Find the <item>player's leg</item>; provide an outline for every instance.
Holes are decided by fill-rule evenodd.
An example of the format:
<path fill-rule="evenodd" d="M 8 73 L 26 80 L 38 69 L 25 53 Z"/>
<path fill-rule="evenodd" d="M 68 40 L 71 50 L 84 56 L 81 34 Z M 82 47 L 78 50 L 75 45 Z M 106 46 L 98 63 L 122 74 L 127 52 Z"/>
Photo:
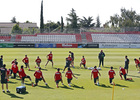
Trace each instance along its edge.
<path fill-rule="evenodd" d="M 99 77 L 96 78 L 97 82 L 97 85 L 99 85 Z"/>
<path fill-rule="evenodd" d="M 96 78 L 94 78 L 94 84 L 97 85 L 96 80 Z"/>
<path fill-rule="evenodd" d="M 42 78 L 45 84 L 46 85 L 47 85 L 46 81 L 45 81 L 44 77 Z"/>
<path fill-rule="evenodd" d="M 99 68 L 101 64 L 101 59 L 99 59 Z"/>
<path fill-rule="evenodd" d="M 6 83 L 6 84 L 7 93 L 11 93 L 10 92 L 8 89 L 8 83 Z"/>
<path fill-rule="evenodd" d="M 80 63 L 80 69 L 82 64 L 83 63 Z"/>
<path fill-rule="evenodd" d="M 48 59 L 45 65 L 45 67 L 46 67 L 49 61 Z"/>
<path fill-rule="evenodd" d="M 31 70 L 29 66 L 29 63 L 27 63 L 27 67 L 29 68 L 29 72 Z"/>
<path fill-rule="evenodd" d="M 52 61 L 52 66 L 53 68 L 53 64 L 54 64 L 52 59 L 51 63 Z"/>
<path fill-rule="evenodd" d="M 2 89 L 3 93 L 5 93 L 4 88 L 4 84 L 2 82 Z M 2 81 L 2 80 L 1 79 L 1 81 Z"/>
<path fill-rule="evenodd" d="M 64 85 L 63 82 L 62 78 L 60 81 L 61 81 L 62 85 Z"/>
<path fill-rule="evenodd" d="M 69 87 L 71 87 L 71 86 L 70 83 L 71 85 L 71 80 L 73 79 L 67 79 Z"/>
<path fill-rule="evenodd" d="M 120 73 L 119 74 L 121 78 L 121 80 L 123 80 L 122 75 L 124 74 Z"/>
<path fill-rule="evenodd" d="M 35 86 L 37 86 L 39 81 L 39 79 L 35 79 Z"/>
<path fill-rule="evenodd" d="M 102 59 L 102 67 L 104 67 L 104 59 Z"/>
<path fill-rule="evenodd" d="M 14 80 L 16 77 L 16 73 L 12 73 L 14 74 Z"/>

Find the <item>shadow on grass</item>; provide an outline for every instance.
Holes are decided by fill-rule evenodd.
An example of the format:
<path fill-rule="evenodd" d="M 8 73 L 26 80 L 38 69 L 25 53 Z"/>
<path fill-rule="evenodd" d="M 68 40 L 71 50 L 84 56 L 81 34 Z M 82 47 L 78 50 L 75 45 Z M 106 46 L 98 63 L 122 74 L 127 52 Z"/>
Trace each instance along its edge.
<path fill-rule="evenodd" d="M 63 88 L 73 90 L 73 89 L 65 85 L 61 86 L 58 87 Z"/>
<path fill-rule="evenodd" d="M 58 69 L 62 70 L 64 69 L 60 68 Z M 56 69 L 58 68 L 52 67 L 55 69 Z"/>
<path fill-rule="evenodd" d="M 101 68 L 106 68 L 110 69 L 110 67 L 108 67 L 105 66 Z M 115 69 L 119 69 L 117 68 L 112 68 Z"/>
<path fill-rule="evenodd" d="M 38 87 L 50 89 L 55 89 L 53 88 L 48 85 L 44 86 L 38 86 Z"/>
<path fill-rule="evenodd" d="M 112 87 L 104 84 L 100 84 L 99 87 L 109 88 L 113 88 Z M 98 86 L 97 84 L 96 86 Z"/>
<path fill-rule="evenodd" d="M 20 97 L 12 93 L 4 93 L 10 96 L 12 97 L 10 98 L 13 98 L 24 99 L 23 97 Z"/>
<path fill-rule="evenodd" d="M 129 76 L 139 78 L 140 78 L 140 76 L 128 75 L 126 76 Z"/>
<path fill-rule="evenodd" d="M 127 80 L 125 81 L 134 82 L 133 78 L 132 80 Z"/>
<path fill-rule="evenodd" d="M 114 85 L 116 86 L 123 87 L 127 87 L 128 89 L 128 86 L 117 84 Z"/>
<path fill-rule="evenodd" d="M 30 71 L 34 71 L 34 72 L 36 71 L 31 69 Z"/>
<path fill-rule="evenodd" d="M 79 74 L 73 73 L 74 75 L 79 76 L 81 75 Z"/>
<path fill-rule="evenodd" d="M 80 86 L 73 84 L 72 83 L 72 87 L 81 89 L 85 89 L 82 85 L 80 88 Z"/>
<path fill-rule="evenodd" d="M 8 81 L 8 84 L 16 84 L 17 82 Z"/>
<path fill-rule="evenodd" d="M 49 71 L 46 69 L 42 69 L 40 70 Z"/>

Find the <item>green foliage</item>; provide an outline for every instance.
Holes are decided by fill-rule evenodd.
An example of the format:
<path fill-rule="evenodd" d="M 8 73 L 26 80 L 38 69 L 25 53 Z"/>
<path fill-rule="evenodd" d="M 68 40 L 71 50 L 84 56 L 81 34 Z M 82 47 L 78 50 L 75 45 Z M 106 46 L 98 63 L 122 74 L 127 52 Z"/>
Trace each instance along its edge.
<path fill-rule="evenodd" d="M 63 22 L 63 17 L 61 15 L 61 32 L 63 32 L 64 23 Z"/>
<path fill-rule="evenodd" d="M 68 23 L 67 27 L 75 29 L 78 28 L 78 23 L 79 19 L 74 9 L 72 7 L 72 9 L 68 15 L 68 17 L 66 17 L 66 19 L 69 24 Z"/>
<path fill-rule="evenodd" d="M 11 20 L 12 23 L 17 23 L 15 15 Z"/>
<path fill-rule="evenodd" d="M 39 30 L 35 28 L 29 29 L 30 28 L 27 28 L 23 29 L 22 35 L 23 34 L 32 34 L 39 33 Z"/>
<path fill-rule="evenodd" d="M 22 30 L 19 26 L 19 23 L 17 23 L 13 26 L 12 31 L 11 33 L 14 34 L 22 34 Z"/>
<path fill-rule="evenodd" d="M 82 18 L 84 19 L 80 19 L 80 23 L 81 27 L 87 28 L 94 27 L 95 23 L 92 23 L 93 19 L 93 18 L 89 16 L 88 18 L 84 17 Z"/>
<path fill-rule="evenodd" d="M 44 24 L 44 28 L 46 32 L 50 32 L 59 27 L 60 25 L 60 23 L 58 21 L 57 23 L 53 22 L 49 22 L 49 23 Z"/>
<path fill-rule="evenodd" d="M 97 16 L 96 21 L 96 27 L 99 28 L 100 28 L 101 23 L 100 22 L 100 18 L 101 17 Z"/>

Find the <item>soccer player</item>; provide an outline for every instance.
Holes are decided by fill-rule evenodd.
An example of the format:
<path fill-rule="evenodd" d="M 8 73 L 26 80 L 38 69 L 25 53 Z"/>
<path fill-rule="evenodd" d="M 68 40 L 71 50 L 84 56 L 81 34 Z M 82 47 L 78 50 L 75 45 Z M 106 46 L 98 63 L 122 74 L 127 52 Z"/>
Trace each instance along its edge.
<path fill-rule="evenodd" d="M 10 63 L 12 64 L 18 61 L 16 60 L 18 59 L 15 59 Z"/>
<path fill-rule="evenodd" d="M 22 61 L 25 65 L 26 67 L 24 68 L 27 68 L 28 67 L 30 72 L 30 70 L 31 70 L 29 66 L 29 59 L 26 54 L 25 57 Z"/>
<path fill-rule="evenodd" d="M 123 75 L 125 80 L 132 80 L 132 78 L 126 78 L 127 75 L 125 69 L 120 66 L 120 71 L 119 72 L 121 79 L 122 80 L 123 80 L 122 75 Z"/>
<path fill-rule="evenodd" d="M 11 70 L 11 75 L 13 72 L 14 76 L 13 78 L 16 78 L 16 76 L 18 72 L 18 65 L 17 67 L 18 63 L 19 62 L 14 62 L 16 63 L 13 63 Z"/>
<path fill-rule="evenodd" d="M 41 60 L 39 57 L 39 55 L 35 61 L 39 69 L 40 66 Z M 36 69 L 36 66 L 35 67 Z"/>
<path fill-rule="evenodd" d="M 71 55 L 72 60 L 71 63 L 72 67 L 75 68 L 74 65 L 74 53 L 70 51 L 69 52 Z"/>
<path fill-rule="evenodd" d="M 94 83 L 95 85 L 99 85 L 99 78 L 98 73 L 101 77 L 101 75 L 97 69 L 96 68 L 98 67 L 94 66 L 94 68 L 91 73 L 91 81 L 92 79 L 92 75 L 94 78 Z M 95 82 L 98 81 L 97 83 Z"/>
<path fill-rule="evenodd" d="M 9 81 L 9 77 L 11 76 L 10 71 L 11 73 L 11 69 L 7 69 L 7 81 Z"/>
<path fill-rule="evenodd" d="M 129 62 L 129 60 L 127 56 L 125 56 L 125 67 L 124 68 L 127 72 L 128 75 Z"/>
<path fill-rule="evenodd" d="M 25 78 L 29 78 L 30 82 L 31 81 L 33 87 L 33 83 L 30 76 L 26 75 L 24 71 L 23 65 L 22 65 L 20 70 L 19 71 L 19 77 L 20 77 L 22 81 L 22 85 L 24 85 L 24 80 Z"/>
<path fill-rule="evenodd" d="M 108 73 L 109 77 L 109 81 L 111 85 L 114 85 L 114 82 L 111 81 L 113 80 L 115 75 L 116 75 L 114 69 L 113 71 L 113 67 L 110 67 L 110 69 Z"/>
<path fill-rule="evenodd" d="M 137 73 L 140 73 L 140 61 L 139 60 L 135 58 L 134 60 L 136 65 L 137 70 L 139 66 L 139 72 Z"/>
<path fill-rule="evenodd" d="M 0 62 L 0 68 L 3 67 L 3 55 L 1 55 Z"/>
<path fill-rule="evenodd" d="M 67 82 L 68 82 L 69 87 L 71 87 L 70 83 L 71 84 L 71 81 L 73 77 L 75 77 L 77 79 L 77 77 L 74 76 L 73 72 L 71 70 L 69 67 L 67 72 L 66 72 L 65 77 L 67 77 Z M 73 76 L 73 77 L 72 76 Z"/>
<path fill-rule="evenodd" d="M 85 60 L 84 55 L 81 60 L 80 67 L 80 69 L 82 64 L 86 70 L 86 58 Z"/>
<path fill-rule="evenodd" d="M 102 62 L 102 67 L 104 67 L 104 61 L 105 53 L 103 51 L 102 49 L 98 56 L 99 62 L 99 69 L 101 69 L 100 66 Z"/>
<path fill-rule="evenodd" d="M 69 61 L 71 66 L 69 67 L 73 67 L 72 63 L 72 59 L 70 54 L 68 57 L 68 61 Z"/>
<path fill-rule="evenodd" d="M 39 81 L 43 80 L 46 86 L 47 84 L 43 76 L 41 69 L 41 67 L 39 67 L 39 70 L 35 71 L 34 75 L 35 77 L 35 86 L 37 86 Z"/>
<path fill-rule="evenodd" d="M 46 67 L 49 61 L 52 63 L 52 68 L 53 66 L 53 58 L 52 60 L 53 56 L 52 51 L 49 52 L 51 53 L 47 55 L 48 60 L 45 66 Z"/>
<path fill-rule="evenodd" d="M 5 93 L 4 86 L 5 83 L 6 85 L 7 93 L 11 93 L 10 92 L 8 89 L 7 74 L 7 69 L 4 67 L 6 67 L 5 63 L 1 69 L 0 67 L 0 71 L 1 79 L 2 89 L 3 93 Z"/>
<path fill-rule="evenodd" d="M 57 89 L 58 87 L 58 85 L 60 81 L 61 81 L 61 82 L 63 86 L 63 83 L 62 76 L 60 72 L 60 68 L 57 68 L 57 72 L 55 72 L 54 78 L 56 83 Z"/>
<path fill-rule="evenodd" d="M 67 59 L 69 58 L 66 58 L 66 64 L 64 68 L 62 73 L 64 73 L 65 69 L 68 67 L 69 69 L 71 62 L 71 61 Z"/>

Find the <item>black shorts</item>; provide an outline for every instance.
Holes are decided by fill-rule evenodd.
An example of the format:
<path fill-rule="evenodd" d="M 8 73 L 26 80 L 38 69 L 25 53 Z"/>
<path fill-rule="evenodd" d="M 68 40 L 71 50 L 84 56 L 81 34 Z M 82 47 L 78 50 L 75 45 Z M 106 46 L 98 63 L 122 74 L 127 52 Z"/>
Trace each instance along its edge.
<path fill-rule="evenodd" d="M 59 80 L 54 81 L 58 84 L 61 80 L 62 82 L 62 79 L 61 79 Z"/>
<path fill-rule="evenodd" d="M 72 58 L 72 61 L 74 61 L 74 58 Z"/>
<path fill-rule="evenodd" d="M 66 65 L 65 68 L 70 67 L 69 65 Z"/>
<path fill-rule="evenodd" d="M 123 74 L 125 81 L 126 79 L 126 74 L 124 74 L 124 76 L 123 73 L 121 73 L 122 76 Z"/>
<path fill-rule="evenodd" d="M 5 84 L 4 83 L 6 84 L 7 83 L 7 79 L 3 78 L 1 78 L 1 84 Z"/>
<path fill-rule="evenodd" d="M 138 67 L 140 67 L 140 64 L 138 64 Z"/>
<path fill-rule="evenodd" d="M 54 60 L 49 60 L 49 59 L 47 60 L 52 62 Z"/>
<path fill-rule="evenodd" d="M 23 77 L 22 78 L 23 82 L 25 78 L 29 78 L 31 77 L 27 75 Z"/>
<path fill-rule="evenodd" d="M 125 65 L 124 69 L 128 69 L 130 67 L 127 65 Z"/>
<path fill-rule="evenodd" d="M 112 83 L 112 80 L 115 78 L 109 78 L 109 82 Z"/>
<path fill-rule="evenodd" d="M 28 63 L 23 63 L 27 66 L 28 66 Z"/>
<path fill-rule="evenodd" d="M 43 79 L 41 78 L 39 79 L 35 79 L 36 84 L 37 83 Z"/>
<path fill-rule="evenodd" d="M 94 83 L 96 83 L 96 80 L 100 77 L 96 77 L 95 79 L 94 77 Z"/>
<path fill-rule="evenodd" d="M 71 79 L 67 79 L 68 84 L 71 83 L 72 77 Z"/>
<path fill-rule="evenodd" d="M 86 65 L 82 63 L 81 63 L 85 68 Z"/>

